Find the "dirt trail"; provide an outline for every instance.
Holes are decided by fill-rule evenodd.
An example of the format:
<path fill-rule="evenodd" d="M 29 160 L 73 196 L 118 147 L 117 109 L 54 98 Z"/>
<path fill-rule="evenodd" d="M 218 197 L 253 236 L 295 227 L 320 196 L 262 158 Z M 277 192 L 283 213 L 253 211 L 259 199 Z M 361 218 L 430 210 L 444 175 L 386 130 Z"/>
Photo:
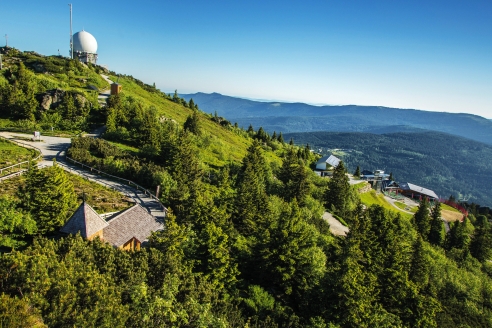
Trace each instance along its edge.
<path fill-rule="evenodd" d="M 324 219 L 328 222 L 330 226 L 330 230 L 334 235 L 338 235 L 345 236 L 349 232 L 349 228 L 345 226 L 339 221 L 335 218 L 334 218 L 332 214 L 326 211 L 323 215 L 323 219 Z"/>

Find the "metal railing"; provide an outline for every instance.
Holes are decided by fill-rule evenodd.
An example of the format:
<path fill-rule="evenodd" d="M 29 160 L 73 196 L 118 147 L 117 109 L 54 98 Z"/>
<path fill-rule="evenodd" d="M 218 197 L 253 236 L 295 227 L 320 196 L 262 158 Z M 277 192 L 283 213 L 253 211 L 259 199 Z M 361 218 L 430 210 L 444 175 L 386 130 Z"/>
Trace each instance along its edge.
<path fill-rule="evenodd" d="M 7 167 L 1 168 L 0 169 L 0 181 L 9 178 L 19 175 L 26 171 L 28 169 L 22 169 L 22 165 L 24 164 L 28 167 L 30 161 L 37 161 L 42 155 L 42 153 L 40 149 L 36 147 L 26 143 L 16 140 L 12 140 L 2 136 L 0 136 L 0 138 L 13 143 L 19 144 L 24 147 L 31 148 L 37 151 L 38 153 L 36 157 L 31 160 L 26 161 L 23 161 Z M 16 172 L 12 172 L 13 169 L 18 166 L 19 166 L 20 170 Z M 5 171 L 9 172 L 7 175 L 3 176 L 3 175 L 4 170 Z"/>
<path fill-rule="evenodd" d="M 65 156 L 66 160 L 75 164 L 81 165 L 83 169 L 84 168 L 87 168 L 91 170 L 91 172 L 94 172 L 100 175 L 103 175 L 111 178 L 117 180 L 122 181 L 129 185 L 130 186 L 142 191 L 148 196 L 159 203 L 165 212 L 167 212 L 167 208 L 163 205 L 159 199 L 159 198 L 152 194 L 149 190 L 138 184 L 130 180 L 126 179 L 116 176 L 112 175 L 101 170 L 90 166 L 81 162 L 79 162 L 67 156 Z M 111 185 L 110 184 L 111 188 L 115 187 Z M 102 181 L 105 184 L 109 185 L 109 184 L 106 183 Z"/>

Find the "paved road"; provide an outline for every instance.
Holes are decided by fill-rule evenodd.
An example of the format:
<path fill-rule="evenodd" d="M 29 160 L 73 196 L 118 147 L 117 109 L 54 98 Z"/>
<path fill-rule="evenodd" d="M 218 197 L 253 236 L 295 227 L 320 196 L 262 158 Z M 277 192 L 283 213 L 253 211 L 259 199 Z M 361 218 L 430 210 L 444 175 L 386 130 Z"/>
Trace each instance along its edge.
<path fill-rule="evenodd" d="M 65 156 L 65 152 L 71 144 L 70 138 L 66 138 L 42 136 L 40 142 L 20 140 L 24 143 L 31 145 L 40 149 L 43 155 L 40 165 L 53 166 L 53 158 L 65 169 L 71 173 L 80 175 L 90 180 L 114 189 L 130 197 L 146 209 L 153 215 L 159 218 L 165 218 L 165 212 L 162 205 L 157 201 L 153 199 L 143 191 L 137 189 L 125 183 L 107 178 L 89 170 L 83 169 L 66 161 Z M 30 139 L 31 135 L 8 132 L 0 132 L 0 135 L 15 142 L 18 137 Z"/>

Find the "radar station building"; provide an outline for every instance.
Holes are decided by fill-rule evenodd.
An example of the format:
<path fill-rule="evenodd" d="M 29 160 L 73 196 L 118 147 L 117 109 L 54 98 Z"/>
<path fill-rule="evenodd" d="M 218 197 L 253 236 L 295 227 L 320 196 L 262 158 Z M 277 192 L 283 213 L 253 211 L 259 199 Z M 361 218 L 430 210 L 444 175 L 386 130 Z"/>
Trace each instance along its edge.
<path fill-rule="evenodd" d="M 94 36 L 86 31 L 82 30 L 83 31 L 78 32 L 73 35 L 73 57 L 84 63 L 88 63 L 97 64 L 97 42 Z"/>

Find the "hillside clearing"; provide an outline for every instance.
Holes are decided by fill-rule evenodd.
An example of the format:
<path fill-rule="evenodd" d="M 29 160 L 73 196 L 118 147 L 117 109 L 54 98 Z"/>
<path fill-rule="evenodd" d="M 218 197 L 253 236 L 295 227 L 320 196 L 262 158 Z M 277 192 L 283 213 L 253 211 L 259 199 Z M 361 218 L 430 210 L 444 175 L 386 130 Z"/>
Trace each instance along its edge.
<path fill-rule="evenodd" d="M 366 193 L 360 194 L 360 198 L 362 203 L 367 206 L 375 205 L 379 205 L 386 209 L 390 211 L 399 213 L 402 217 L 409 218 L 409 220 L 412 216 L 411 214 L 400 211 L 397 208 L 393 206 L 385 199 L 383 194 L 376 194 L 375 190 L 370 190 L 372 191 Z"/>

